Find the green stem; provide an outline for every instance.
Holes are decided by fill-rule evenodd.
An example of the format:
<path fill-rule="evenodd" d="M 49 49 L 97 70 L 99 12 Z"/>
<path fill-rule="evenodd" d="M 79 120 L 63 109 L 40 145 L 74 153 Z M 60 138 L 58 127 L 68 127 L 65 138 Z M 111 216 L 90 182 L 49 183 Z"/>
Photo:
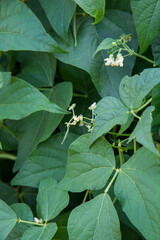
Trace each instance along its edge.
<path fill-rule="evenodd" d="M 6 126 L 2 123 L 0 123 L 0 126 L 7 130 L 17 141 L 18 139 L 18 137 Z"/>
<path fill-rule="evenodd" d="M 88 120 L 91 121 L 93 119 L 88 118 L 83 116 L 83 118 Z"/>
<path fill-rule="evenodd" d="M 133 140 L 134 146 L 134 154 L 136 151 L 136 136 Z"/>
<path fill-rule="evenodd" d="M 35 225 L 40 226 L 46 226 L 48 224 L 44 223 L 45 224 L 41 223 L 37 223 L 23 220 L 19 218 L 20 219 L 17 219 L 18 224 L 19 223 L 23 223 Z"/>
<path fill-rule="evenodd" d="M 121 148 L 123 151 L 132 150 L 134 149 L 130 147 L 121 147 Z M 119 149 L 120 147 L 116 146 L 112 144 L 109 145 L 114 148 Z"/>
<path fill-rule="evenodd" d="M 5 159 L 14 160 L 15 161 L 16 160 L 16 156 L 11 154 L 5 153 L 0 153 L 0 159 Z"/>
<path fill-rule="evenodd" d="M 73 97 L 77 97 L 86 98 L 89 96 L 81 94 L 73 93 Z"/>
<path fill-rule="evenodd" d="M 138 112 L 144 108 L 150 103 L 151 103 L 152 99 L 151 97 L 146 103 L 139 108 L 135 110 L 134 111 L 134 112 Z"/>
<path fill-rule="evenodd" d="M 132 55 L 134 55 L 147 61 L 153 64 L 154 64 L 154 61 L 153 61 L 146 57 L 142 55 L 137 53 L 130 49 L 127 45 L 122 43 L 122 44 L 126 51 L 127 51 Z M 123 50 L 124 50 L 124 49 L 123 48 Z"/>
<path fill-rule="evenodd" d="M 87 197 L 89 193 L 89 190 L 87 190 L 84 197 L 82 204 L 86 202 Z"/>
<path fill-rule="evenodd" d="M 107 132 L 108 134 L 121 136 L 130 136 L 130 134 L 119 134 L 115 132 Z"/>
<path fill-rule="evenodd" d="M 76 9 L 73 17 L 73 34 L 75 42 L 75 48 L 77 45 L 77 39 L 76 26 Z"/>
<path fill-rule="evenodd" d="M 123 151 L 121 147 L 121 143 L 119 142 L 118 146 L 119 146 L 118 150 L 120 159 L 120 165 L 121 167 L 124 163 L 124 158 Z"/>
<path fill-rule="evenodd" d="M 117 200 L 117 198 L 115 197 L 112 203 L 113 203 L 113 206 Z"/>
<path fill-rule="evenodd" d="M 118 174 L 120 170 L 121 169 L 116 169 L 116 171 L 113 177 L 109 183 L 107 187 L 104 192 L 106 194 L 109 190 L 114 181 Z"/>
<path fill-rule="evenodd" d="M 153 61 L 146 57 L 131 50 L 130 49 L 130 53 L 134 55 L 147 61 L 153 64 L 154 64 L 154 61 Z"/>
<path fill-rule="evenodd" d="M 140 120 L 142 118 L 137 115 L 135 113 L 133 109 L 130 110 L 132 111 L 128 112 L 132 114 L 132 115 Z"/>
<path fill-rule="evenodd" d="M 51 88 L 38 88 L 39 91 L 46 91 L 51 90 Z"/>

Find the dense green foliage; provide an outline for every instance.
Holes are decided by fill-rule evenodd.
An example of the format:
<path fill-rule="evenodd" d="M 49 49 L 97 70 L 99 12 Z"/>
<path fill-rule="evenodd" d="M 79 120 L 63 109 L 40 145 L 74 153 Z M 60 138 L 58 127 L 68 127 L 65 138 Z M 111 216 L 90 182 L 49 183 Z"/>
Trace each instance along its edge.
<path fill-rule="evenodd" d="M 0 240 L 121 240 L 160 240 L 160 233 L 160 101 L 160 0 L 27 0 L 0 0 Z"/>

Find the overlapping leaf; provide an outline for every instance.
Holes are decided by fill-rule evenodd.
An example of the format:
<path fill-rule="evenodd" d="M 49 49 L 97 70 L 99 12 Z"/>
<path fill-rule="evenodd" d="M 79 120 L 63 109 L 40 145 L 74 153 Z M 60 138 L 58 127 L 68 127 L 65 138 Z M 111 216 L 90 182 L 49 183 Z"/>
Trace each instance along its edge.
<path fill-rule="evenodd" d="M 102 96 L 114 96 L 119 97 L 119 91 L 118 91 L 120 80 L 126 75 L 131 75 L 135 60 L 135 57 L 126 58 L 123 68 L 117 67 L 106 67 L 104 64 L 104 60 L 107 56 L 107 53 L 105 51 L 98 53 L 93 57 L 94 54 L 100 42 L 101 42 L 106 38 L 110 38 L 117 39 L 123 33 L 127 34 L 132 32 L 132 39 L 130 47 L 137 51 L 137 42 L 135 30 L 132 17 L 129 13 L 116 10 L 109 10 L 106 15 L 100 24 L 93 26 L 90 17 L 82 21 L 78 24 L 77 35 L 77 45 L 75 48 L 75 42 L 71 31 L 69 35 L 69 40 L 70 46 L 66 45 L 63 43 L 61 44 L 68 53 L 64 54 L 55 54 L 58 59 L 63 62 L 77 67 L 82 69 L 86 71 L 90 74 L 92 80 L 98 92 Z M 118 20 L 121 19 L 121 21 Z"/>
<path fill-rule="evenodd" d="M 118 217 L 116 211 L 110 198 L 108 194 L 100 194 L 92 200 L 81 205 L 76 208 L 71 212 L 68 223 L 68 227 L 69 239 L 72 240 L 82 240 L 80 239 L 86 240 L 90 239 L 97 240 L 121 240 L 120 226 Z"/>
<path fill-rule="evenodd" d="M 13 50 L 29 50 L 33 51 L 54 52 L 64 52 L 57 44 L 51 36 L 46 33 L 41 23 L 38 19 L 28 7 L 22 1 L 16 0 L 2 0 L 0 3 L 0 10 L 1 8 L 0 15 L 0 50 L 4 51 Z"/>
<path fill-rule="evenodd" d="M 58 106 L 54 103 L 52 103 L 41 93 L 35 88 L 29 84 L 22 80 L 17 78 L 12 78 L 12 83 L 6 87 L 1 89 L 0 92 L 0 119 L 13 119 L 17 120 L 22 118 L 34 112 L 36 112 L 42 110 L 48 111 L 53 113 L 62 114 L 66 114 L 67 112 Z"/>
<path fill-rule="evenodd" d="M 146 51 L 148 47 L 156 36 L 160 33 L 160 13 L 159 15 L 160 7 L 160 1 L 158 0 L 131 0 L 131 5 L 137 32 L 139 41 L 140 48 L 140 52 L 141 54 Z"/>
<path fill-rule="evenodd" d="M 120 91 L 120 95 L 122 99 L 126 106 L 127 106 L 130 108 L 136 109 L 136 108 L 140 107 L 143 99 L 152 89 L 152 88 L 160 82 L 160 69 L 158 68 L 154 69 L 146 69 L 139 75 L 134 75 L 133 77 L 129 77 L 127 76 L 122 79 L 119 90 Z"/>
<path fill-rule="evenodd" d="M 99 138 L 89 149 L 90 145 L 89 138 L 90 134 L 85 134 L 80 137 L 74 142 L 71 145 L 69 149 L 69 154 L 66 169 L 66 174 L 63 180 L 58 185 L 63 189 L 74 192 L 80 192 L 86 189 L 94 189 L 96 190 L 101 188 L 105 185 L 111 174 L 115 166 L 115 162 L 114 155 L 113 151 L 108 142 L 104 138 Z"/>
<path fill-rule="evenodd" d="M 134 130 L 131 134 L 129 138 L 129 142 L 130 141 L 134 138 L 136 138 L 136 140 L 148 149 L 157 155 L 159 154 L 153 142 L 153 140 L 151 134 L 151 130 L 152 116 L 151 114 L 154 109 L 154 107 L 152 106 L 150 107 L 148 107 L 143 113 Z"/>
<path fill-rule="evenodd" d="M 29 157 L 15 177 L 13 178 L 11 183 L 14 185 L 28 186 L 33 187 L 38 187 L 39 184 L 42 177 L 52 177 L 58 181 L 59 181 L 64 177 L 65 173 L 65 169 L 67 160 L 68 150 L 69 145 L 77 138 L 77 134 L 72 134 L 70 133 L 67 139 L 67 142 L 66 140 L 62 146 L 61 143 L 64 136 L 63 132 L 62 134 L 56 134 L 43 143 L 40 144 L 37 148 Z"/>
<path fill-rule="evenodd" d="M 32 227 L 25 231 L 21 239 L 22 240 L 33 240 L 31 239 L 38 240 L 51 240 L 55 233 L 56 233 L 57 229 L 56 223 L 50 223 L 45 226 L 43 227 Z"/>
<path fill-rule="evenodd" d="M 115 194 L 118 199 L 122 205 L 123 210 L 129 219 L 134 225 L 143 235 L 147 240 L 154 240 L 159 238 L 160 234 L 160 207 L 159 203 L 160 193 L 159 187 L 160 167 L 158 160 L 152 152 L 143 147 L 136 152 L 121 168 L 121 170 L 115 184 Z"/>
<path fill-rule="evenodd" d="M 11 207 L 16 214 L 17 215 L 17 219 L 21 219 L 27 221 L 33 222 L 33 215 L 29 206 L 23 203 L 14 203 L 16 204 L 12 204 Z M 31 228 L 31 225 L 22 223 L 17 223 L 16 225 L 10 233 L 7 239 L 8 240 L 8 238 L 11 239 L 21 239 L 22 236 L 25 230 L 27 230 L 30 226 Z"/>
<path fill-rule="evenodd" d="M 68 29 L 73 15 L 75 10 L 76 4 L 71 0 L 58 0 L 60 1 L 54 0 L 53 1 L 47 0 L 40 0 L 40 2 L 43 8 L 50 23 L 59 36 L 61 36 L 67 43 L 68 39 Z"/>
<path fill-rule="evenodd" d="M 1 199 L 0 202 L 0 240 L 5 240 L 10 231 L 11 231 L 16 224 L 17 220 L 17 217 L 13 210 L 4 202 Z"/>
<path fill-rule="evenodd" d="M 105 0 L 87 0 L 89 1 L 81 0 L 75 0 L 76 3 L 86 12 L 91 16 L 95 18 L 95 20 L 94 24 L 96 24 L 102 20 L 104 16 L 105 10 Z"/>
<path fill-rule="evenodd" d="M 51 178 L 45 178 L 41 180 L 37 197 L 37 213 L 39 217 L 40 219 L 41 217 L 44 221 L 48 221 L 54 218 L 68 205 L 69 201 L 69 196 L 67 192 L 59 189 L 57 187 L 57 183 L 54 179 L 50 177 Z"/>
<path fill-rule="evenodd" d="M 95 110 L 95 114 L 97 114 L 96 118 L 95 119 L 95 125 L 92 132 L 91 138 L 91 142 L 92 142 L 103 134 L 108 132 L 114 125 L 119 124 L 123 124 L 127 123 L 128 117 L 129 116 L 128 109 L 117 99 L 113 97 L 104 97 L 103 99 L 99 101 L 97 105 L 97 109 Z"/>
<path fill-rule="evenodd" d="M 29 116 L 23 119 L 19 122 L 19 134 L 18 149 L 18 153 L 17 160 L 14 166 L 15 171 L 19 169 L 25 161 L 29 154 L 35 149 L 36 145 L 45 140 L 50 136 L 57 127 L 60 122 L 64 116 L 64 114 L 49 113 L 44 111 L 40 111 L 32 114 Z M 67 82 L 63 83 L 61 83 L 57 85 L 50 90 L 46 92 L 45 93 L 45 94 L 49 100 L 55 104 L 57 104 L 64 109 L 67 109 L 68 105 L 69 105 L 72 98 L 72 87 L 71 83 Z M 65 88 L 65 93 L 63 92 L 64 90 Z"/>
<path fill-rule="evenodd" d="M 54 78 L 56 70 L 56 60 L 53 55 L 53 54 L 48 53 L 36 52 L 20 52 L 18 55 L 17 59 L 21 64 L 21 72 L 16 76 L 22 79 L 27 81 L 29 83 L 38 88 L 43 87 L 52 87 L 54 82 Z"/>

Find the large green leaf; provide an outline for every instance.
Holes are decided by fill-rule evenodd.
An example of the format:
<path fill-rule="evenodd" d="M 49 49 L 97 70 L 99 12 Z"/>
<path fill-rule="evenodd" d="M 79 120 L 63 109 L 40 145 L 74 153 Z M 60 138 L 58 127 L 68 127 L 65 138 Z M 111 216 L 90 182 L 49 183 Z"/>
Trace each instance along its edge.
<path fill-rule="evenodd" d="M 97 115 L 94 122 L 95 122 L 95 125 L 91 134 L 91 142 L 92 142 L 103 134 L 108 132 L 114 125 L 119 124 L 126 124 L 129 116 L 128 109 L 117 99 L 113 97 L 104 97 L 103 99 L 98 102 L 97 107 L 95 111 L 95 115 L 96 113 Z"/>
<path fill-rule="evenodd" d="M 151 151 L 157 155 L 159 154 L 153 142 L 152 136 L 151 135 L 151 131 L 152 115 L 151 116 L 152 110 L 153 112 L 155 108 L 152 106 L 151 106 L 147 108 L 143 113 L 134 130 L 131 134 L 129 138 L 129 143 L 132 139 L 136 138 L 137 141 Z"/>
<path fill-rule="evenodd" d="M 134 75 L 133 77 L 129 77 L 127 76 L 123 78 L 121 82 L 119 92 L 120 90 L 120 95 L 122 99 L 126 106 L 127 106 L 130 108 L 136 109 L 136 108 L 140 107 L 143 99 L 152 89 L 152 88 L 160 82 L 160 69 L 158 68 L 154 68 L 156 69 L 146 69 L 139 75 Z"/>
<path fill-rule="evenodd" d="M 43 227 L 32 227 L 25 231 L 21 239 L 22 240 L 51 240 L 55 233 L 56 233 L 57 229 L 56 223 L 50 223 L 45 226 Z"/>
<path fill-rule="evenodd" d="M 120 202 L 123 210 L 133 225 L 143 234 L 144 238 L 148 240 L 152 240 L 159 239 L 160 233 L 160 207 L 159 203 L 160 195 L 159 183 L 160 173 L 160 164 L 153 153 L 143 147 L 136 152 L 121 168 L 121 170 L 115 184 L 115 194 L 117 198 Z"/>
<path fill-rule="evenodd" d="M 94 189 L 96 190 L 102 188 L 106 183 L 115 167 L 115 163 L 114 154 L 112 149 L 107 141 L 103 138 L 99 138 L 91 147 L 89 142 L 90 134 L 85 134 L 80 137 L 75 141 L 71 145 L 69 149 L 69 154 L 66 169 L 66 174 L 63 180 L 58 185 L 63 189 L 74 192 L 80 192 L 86 189 Z"/>
<path fill-rule="evenodd" d="M 75 10 L 76 4 L 71 0 L 51 0 L 53 1 L 47 0 L 40 0 L 40 2 L 43 8 L 50 23 L 59 36 L 63 38 L 66 41 L 68 41 L 68 30 L 73 14 Z"/>
<path fill-rule="evenodd" d="M 105 0 L 87 0 L 89 1 L 81 0 L 75 0 L 76 3 L 86 12 L 91 16 L 95 18 L 95 20 L 94 24 L 96 24 L 102 20 L 104 16 L 105 10 Z"/>
<path fill-rule="evenodd" d="M 2 0 L 0 3 L 0 10 L 1 8 L 0 15 L 0 50 L 4 51 L 13 50 L 30 50 L 34 51 L 53 52 L 62 52 L 62 50 L 57 44 L 52 37 L 45 32 L 45 30 L 38 19 L 28 7 L 22 1 L 16 0 Z"/>
<path fill-rule="evenodd" d="M 49 87 L 53 86 L 55 73 L 56 71 L 56 60 L 53 55 L 53 54 L 48 53 L 34 52 L 19 52 L 17 59 L 19 63 L 20 61 L 21 67 L 21 72 L 16 76 L 26 81 L 36 87 Z"/>
<path fill-rule="evenodd" d="M 91 239 L 96 240 L 120 240 L 121 238 L 119 219 L 118 218 L 117 213 L 108 194 L 101 194 L 96 197 L 90 201 L 83 204 L 77 207 L 71 212 L 68 223 L 68 227 L 69 239 L 72 240 L 87 240 Z"/>
<path fill-rule="evenodd" d="M 139 41 L 140 49 L 140 53 L 142 53 L 146 51 L 148 47 L 156 36 L 160 33 L 160 13 L 159 15 L 160 7 L 160 0 L 131 0 L 131 6 L 133 14 Z"/>
<path fill-rule="evenodd" d="M 1 89 L 0 92 L 0 119 L 12 119 L 17 120 L 22 118 L 34 112 L 41 111 L 39 110 L 44 110 L 50 112 L 60 114 L 66 114 L 67 112 L 58 106 L 54 103 L 52 103 L 41 93 L 35 88 L 29 84 L 22 80 L 17 78 L 12 77 L 12 83 L 6 87 Z"/>
<path fill-rule="evenodd" d="M 0 202 L 0 240 L 5 240 L 10 231 L 11 231 L 16 224 L 17 220 L 17 217 L 13 210 L 4 202 L 1 199 Z"/>
<path fill-rule="evenodd" d="M 135 57 L 125 58 L 123 68 L 117 67 L 105 67 L 104 60 L 108 54 L 105 51 L 97 53 L 93 58 L 93 56 L 99 44 L 106 38 L 112 38 L 117 39 L 123 33 L 127 34 L 132 33 L 132 40 L 128 45 L 136 51 L 137 51 L 137 39 L 134 39 L 136 35 L 132 17 L 129 13 L 116 10 L 109 10 L 101 23 L 97 25 L 92 25 L 92 22 L 90 18 L 83 19 L 83 21 L 78 22 L 77 33 L 77 45 L 75 48 L 75 43 L 72 32 L 70 32 L 69 37 L 69 46 L 63 42 L 61 43 L 63 47 L 69 53 L 63 54 L 55 54 L 58 59 L 63 62 L 77 67 L 82 69 L 86 71 L 90 74 L 92 80 L 98 92 L 101 96 L 105 96 L 109 95 L 119 97 L 119 84 L 122 78 L 126 75 L 131 75 L 135 60 Z M 118 20 L 121 19 L 121 21 Z"/>
<path fill-rule="evenodd" d="M 155 87 L 153 88 L 152 95 L 152 105 L 156 106 L 155 107 L 155 111 L 153 113 L 153 124 L 152 124 L 153 126 L 158 125 L 160 124 L 160 96 L 159 98 L 160 94 L 160 83 Z"/>
<path fill-rule="evenodd" d="M 23 203 L 16 203 L 11 205 L 12 210 L 16 213 L 17 217 L 17 219 L 21 219 L 27 221 L 33 222 L 33 215 L 29 206 Z M 13 228 L 8 237 L 10 239 L 14 239 L 12 240 L 20 238 L 20 240 L 22 236 L 25 230 L 26 230 L 30 227 L 32 226 L 32 225 L 21 223 L 17 223 L 15 227 Z"/>
<path fill-rule="evenodd" d="M 50 177 L 46 178 L 45 178 L 40 181 L 39 189 L 37 197 L 37 212 L 38 216 L 44 220 L 44 221 L 48 221 L 54 218 L 68 205 L 69 201 L 69 196 L 67 192 L 59 189 L 57 187 L 57 181 Z"/>
<path fill-rule="evenodd" d="M 25 161 L 28 156 L 35 148 L 37 144 L 45 140 L 52 134 L 59 124 L 63 118 L 64 115 L 60 114 L 50 113 L 44 111 L 40 111 L 40 112 L 33 113 L 33 114 L 23 119 L 19 122 L 19 129 L 18 150 L 17 160 L 14 167 L 15 171 L 19 169 Z M 50 90 L 46 92 L 45 93 L 49 100 L 54 103 L 57 104 L 64 109 L 67 109 L 70 102 L 72 98 L 72 87 L 71 83 L 67 82 L 65 83 L 61 83 L 57 85 Z M 64 91 L 65 88 L 65 93 Z"/>
<path fill-rule="evenodd" d="M 33 187 L 38 187 L 39 184 L 42 177 L 52 177 L 58 181 L 59 181 L 64 177 L 65 173 L 65 169 L 67 160 L 68 150 L 69 145 L 77 138 L 77 134 L 70 133 L 63 145 L 61 145 L 62 140 L 64 136 L 63 132 L 60 134 L 58 133 L 49 138 L 48 140 L 43 143 L 42 143 L 37 147 L 35 151 L 31 153 L 22 167 L 15 177 L 13 179 L 11 183 L 14 185 L 28 186 Z"/>

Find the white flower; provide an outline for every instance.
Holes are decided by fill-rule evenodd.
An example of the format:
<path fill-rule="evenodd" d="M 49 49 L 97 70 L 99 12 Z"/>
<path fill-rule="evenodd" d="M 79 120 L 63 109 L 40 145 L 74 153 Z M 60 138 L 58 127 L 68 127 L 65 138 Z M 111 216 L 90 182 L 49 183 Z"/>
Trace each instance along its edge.
<path fill-rule="evenodd" d="M 95 102 L 87 109 L 91 110 L 95 110 L 97 107 L 96 102 Z"/>
<path fill-rule="evenodd" d="M 112 66 L 116 66 L 116 65 L 113 54 L 111 54 L 108 56 L 110 57 L 103 60 L 106 61 L 105 65 L 107 66 L 111 65 Z"/>
<path fill-rule="evenodd" d="M 114 46 L 117 46 L 117 43 L 116 42 L 112 42 L 113 47 Z"/>
<path fill-rule="evenodd" d="M 34 222 L 37 224 L 42 224 L 42 219 L 37 219 L 39 218 L 34 217 Z"/>
<path fill-rule="evenodd" d="M 115 60 L 116 66 L 118 66 L 123 67 L 123 63 L 124 59 L 121 53 L 118 53 L 117 55 L 116 62 Z"/>

